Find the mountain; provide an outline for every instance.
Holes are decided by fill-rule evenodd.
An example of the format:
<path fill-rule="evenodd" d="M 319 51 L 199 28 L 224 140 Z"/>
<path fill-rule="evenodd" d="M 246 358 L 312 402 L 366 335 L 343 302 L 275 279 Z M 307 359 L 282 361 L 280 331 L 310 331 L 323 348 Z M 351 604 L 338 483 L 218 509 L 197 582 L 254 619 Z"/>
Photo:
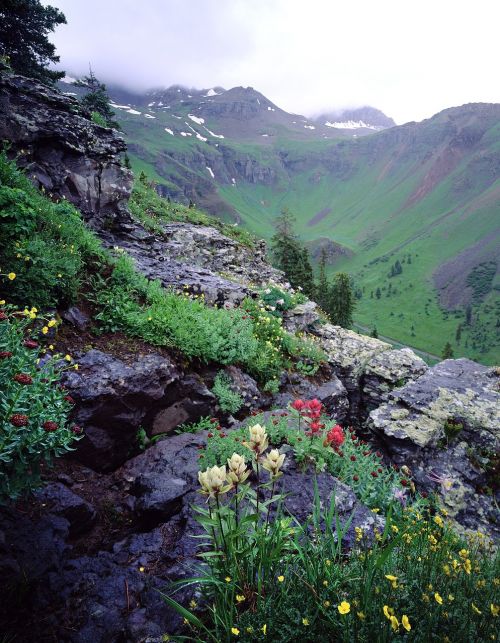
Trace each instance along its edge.
<path fill-rule="evenodd" d="M 381 111 L 375 108 L 366 105 L 365 107 L 325 113 L 315 118 L 315 122 L 333 128 L 346 130 L 356 130 L 357 133 L 367 131 L 380 131 L 397 125 L 392 118 L 388 117 Z"/>
<path fill-rule="evenodd" d="M 498 259 L 500 242 L 498 215 L 500 204 L 500 105 L 476 103 L 448 109 L 420 123 L 409 123 L 378 131 L 366 128 L 363 137 L 353 130 L 326 126 L 324 122 L 361 122 L 376 128 L 392 122 L 372 108 L 308 119 L 285 112 L 252 88 L 193 90 L 175 87 L 138 97 L 112 90 L 113 102 L 126 139 L 133 167 L 156 182 L 159 193 L 184 202 L 193 201 L 225 220 L 237 223 L 268 239 L 273 233 L 273 218 L 287 205 L 297 218 L 297 231 L 316 257 L 326 241 L 332 272 L 343 269 L 354 276 L 358 299 L 356 322 L 365 330 L 376 326 L 380 334 L 439 356 L 445 343 L 450 340 L 456 355 L 464 355 L 489 364 L 500 361 L 500 316 Z M 394 275 L 396 261 L 403 270 Z"/>

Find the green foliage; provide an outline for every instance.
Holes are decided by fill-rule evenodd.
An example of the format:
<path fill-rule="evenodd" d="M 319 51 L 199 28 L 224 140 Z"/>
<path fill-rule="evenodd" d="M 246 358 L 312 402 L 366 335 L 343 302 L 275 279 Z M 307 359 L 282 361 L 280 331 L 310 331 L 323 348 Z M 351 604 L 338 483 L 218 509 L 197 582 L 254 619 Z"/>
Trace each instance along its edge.
<path fill-rule="evenodd" d="M 149 183 L 145 174 L 141 172 L 140 179 L 135 181 L 129 205 L 131 211 L 135 219 L 142 223 L 149 231 L 160 232 L 162 228 L 162 223 L 175 222 L 186 222 L 198 225 L 206 225 L 216 228 L 223 234 L 250 248 L 254 247 L 255 237 L 248 232 L 240 228 L 223 223 L 219 218 L 211 217 L 204 212 L 195 208 L 190 208 L 178 203 L 173 203 L 157 194 L 153 183 Z"/>
<path fill-rule="evenodd" d="M 66 24 L 66 19 L 63 13 L 53 6 L 43 4 L 38 0 L 3 0 L 0 9 L 0 55 L 7 57 L 11 67 L 15 72 L 38 80 L 46 84 L 52 84 L 63 77 L 66 73 L 48 69 L 49 64 L 59 62 L 59 57 L 55 53 L 55 47 L 48 39 L 48 34 L 53 31 L 58 24 Z"/>
<path fill-rule="evenodd" d="M 260 292 L 260 298 L 264 304 L 266 309 L 273 313 L 276 316 L 282 316 L 283 313 L 294 308 L 298 305 L 307 302 L 307 297 L 300 292 L 291 293 L 275 286 L 271 286 Z"/>
<path fill-rule="evenodd" d="M 444 360 L 453 358 L 454 353 L 451 345 L 448 341 L 444 346 L 442 354 L 442 359 Z"/>
<path fill-rule="evenodd" d="M 179 434 L 182 433 L 197 433 L 202 431 L 209 430 L 214 427 L 213 426 L 214 423 L 211 417 L 203 416 L 196 422 L 184 424 L 180 424 L 175 430 L 175 433 Z"/>
<path fill-rule="evenodd" d="M 355 304 L 351 282 L 349 275 L 345 273 L 336 273 L 331 291 L 331 302 L 328 310 L 333 324 L 348 328 L 352 325 Z"/>
<path fill-rule="evenodd" d="M 456 535 L 447 523 L 446 511 L 438 512 L 431 502 L 419 499 L 404 508 L 390 493 L 384 504 L 388 510 L 384 522 L 364 522 L 351 529 L 352 516 L 339 518 L 333 492 L 329 502 L 322 502 L 315 479 L 309 519 L 302 523 L 283 511 L 286 488 L 280 484 L 280 473 L 268 480 L 263 455 L 259 458 L 240 441 L 249 436 L 243 428 L 223 438 L 213 436 L 208 444 L 219 444 L 219 459 L 212 471 L 208 460 L 202 460 L 201 484 L 208 501 L 193 508 L 204 533 L 199 554 L 203 562 L 199 576 L 173 583 L 170 595 L 164 595 L 166 602 L 184 616 L 188 639 L 217 642 L 239 640 L 250 642 L 267 640 L 290 643 L 298 638 L 305 641 L 379 641 L 406 640 L 424 643 L 434 639 L 434 634 L 464 643 L 496 637 L 498 615 L 499 555 L 481 534 L 473 534 L 467 541 Z M 190 605 L 192 612 L 175 600 L 175 591 L 193 585 L 202 593 L 201 607 Z M 236 478 L 220 466 L 239 457 L 252 458 L 253 485 L 248 482 L 249 466 L 244 460 Z M 351 540 L 348 556 L 343 543 L 349 531 Z M 284 430 L 273 423 L 274 437 Z"/>
<path fill-rule="evenodd" d="M 70 303 L 75 300 L 80 285 L 91 270 L 98 266 L 104 255 L 98 240 L 86 227 L 76 209 L 64 200 L 54 204 L 35 188 L 24 174 L 16 168 L 15 163 L 7 159 L 6 152 L 2 150 L 0 157 L 0 266 L 3 271 L 16 273 L 16 279 L 6 287 L 0 282 L 0 294 L 10 301 L 23 305 L 27 304 L 44 307 Z"/>
<path fill-rule="evenodd" d="M 473 289 L 473 302 L 479 302 L 491 291 L 493 280 L 497 271 L 497 261 L 489 261 L 478 264 L 469 274 L 466 280 L 466 285 Z"/>
<path fill-rule="evenodd" d="M 222 371 L 221 371 L 216 375 L 212 389 L 213 394 L 217 397 L 219 406 L 224 413 L 229 413 L 233 414 L 238 412 L 242 406 L 244 401 L 240 394 L 239 394 L 231 389 L 232 383 L 230 377 Z"/>
<path fill-rule="evenodd" d="M 104 127 L 119 128 L 118 124 L 114 119 L 115 115 L 109 104 L 110 100 L 106 89 L 106 85 L 100 82 L 95 76 L 90 67 L 89 75 L 75 81 L 73 85 L 86 89 L 86 94 L 79 100 L 84 108 L 91 112 L 93 122 Z"/>
<path fill-rule="evenodd" d="M 71 405 L 65 398 L 64 391 L 57 386 L 61 373 L 60 356 L 44 359 L 39 367 L 37 363 L 41 349 L 35 338 L 39 340 L 38 333 L 30 316 L 24 315 L 10 305 L 0 311 L 0 369 L 0 470 L 0 502 L 17 497 L 35 488 L 40 482 L 40 465 L 68 451 L 76 437 L 75 433 L 67 426 Z M 29 339 L 34 342 L 33 347 L 24 344 Z M 31 316 L 37 315 L 32 311 Z"/>

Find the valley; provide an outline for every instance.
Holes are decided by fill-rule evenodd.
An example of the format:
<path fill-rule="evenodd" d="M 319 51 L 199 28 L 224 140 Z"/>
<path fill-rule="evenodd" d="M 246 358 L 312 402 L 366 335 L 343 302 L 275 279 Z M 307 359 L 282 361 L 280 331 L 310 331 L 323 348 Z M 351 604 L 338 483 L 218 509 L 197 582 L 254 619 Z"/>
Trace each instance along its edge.
<path fill-rule="evenodd" d="M 356 324 L 433 355 L 441 355 L 445 342 L 451 342 L 455 357 L 466 356 L 489 365 L 500 361 L 500 279 L 498 265 L 500 241 L 500 105 L 478 103 L 448 109 L 422 122 L 391 127 L 392 120 L 369 109 L 311 119 L 285 112 L 253 88 L 190 90 L 177 86 L 138 97 L 111 89 L 112 104 L 126 139 L 133 170 L 145 173 L 162 195 L 187 203 L 191 201 L 219 217 L 269 240 L 273 233 L 273 219 L 287 206 L 297 219 L 296 231 L 315 257 L 321 244 L 331 249 L 329 272 L 346 271 L 352 275 L 357 295 Z M 390 272 L 397 261 L 401 269 L 396 275 Z"/>

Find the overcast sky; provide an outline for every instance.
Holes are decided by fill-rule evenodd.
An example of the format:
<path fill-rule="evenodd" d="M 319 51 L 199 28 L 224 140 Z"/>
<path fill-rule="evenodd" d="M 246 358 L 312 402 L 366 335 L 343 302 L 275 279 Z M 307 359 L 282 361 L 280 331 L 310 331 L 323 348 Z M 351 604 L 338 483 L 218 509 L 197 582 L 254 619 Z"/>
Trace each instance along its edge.
<path fill-rule="evenodd" d="M 68 24 L 58 27 L 52 38 L 61 57 L 61 67 L 72 75 L 85 74 L 90 61 L 97 76 L 105 82 L 122 84 L 134 90 L 176 84 L 199 88 L 252 86 L 285 110 L 310 116 L 331 108 L 367 105 L 377 107 L 400 123 L 427 118 L 444 108 L 470 102 L 500 102 L 499 63 L 500 2 L 495 0 L 321 0 L 52 0 L 43 3 L 59 7 L 66 16 Z"/>

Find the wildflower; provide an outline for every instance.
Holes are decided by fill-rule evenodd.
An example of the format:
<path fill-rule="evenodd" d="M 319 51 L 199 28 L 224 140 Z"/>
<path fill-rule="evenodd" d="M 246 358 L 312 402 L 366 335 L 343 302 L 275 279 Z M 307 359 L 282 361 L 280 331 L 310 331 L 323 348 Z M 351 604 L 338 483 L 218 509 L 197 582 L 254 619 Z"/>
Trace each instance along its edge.
<path fill-rule="evenodd" d="M 267 624 L 264 624 L 261 629 L 262 633 L 263 631 L 264 637 L 267 633 Z"/>
<path fill-rule="evenodd" d="M 350 611 L 350 605 L 347 601 L 343 601 L 337 606 L 338 612 L 342 615 L 348 614 Z"/>
<path fill-rule="evenodd" d="M 357 526 L 355 527 L 356 541 L 358 542 L 362 540 L 364 532 L 363 533 L 363 529 Z"/>
<path fill-rule="evenodd" d="M 448 564 L 444 564 L 443 566 L 443 570 L 446 575 L 449 576 L 450 576 L 451 573 L 450 568 Z"/>
<path fill-rule="evenodd" d="M 329 566 L 331 565 L 331 561 L 328 559 L 327 558 L 325 562 L 326 566 L 330 567 Z"/>
<path fill-rule="evenodd" d="M 66 354 L 64 359 L 68 362 L 71 362 L 72 359 L 70 355 L 68 354 Z"/>
<path fill-rule="evenodd" d="M 397 581 L 397 577 L 392 575 L 385 575 L 385 578 L 390 581 L 393 588 L 397 588 L 398 586 Z"/>
<path fill-rule="evenodd" d="M 2 321 L 8 319 L 8 315 L 3 311 L 0 311 L 0 321 Z"/>
<path fill-rule="evenodd" d="M 298 412 L 302 411 L 305 406 L 305 402 L 304 401 L 300 399 L 296 399 L 291 405 L 291 407 L 295 410 L 300 411 Z"/>
<path fill-rule="evenodd" d="M 450 593 L 448 596 L 448 600 L 451 602 L 454 601 L 454 595 Z"/>
<path fill-rule="evenodd" d="M 376 471 L 372 471 L 371 474 L 372 477 L 377 478 L 378 476 L 378 475 Z"/>
<path fill-rule="evenodd" d="M 27 348 L 31 349 L 35 349 L 39 347 L 38 343 L 36 341 L 29 339 L 28 339 L 23 342 L 23 345 Z"/>
<path fill-rule="evenodd" d="M 361 612 L 357 612 L 357 615 L 360 620 L 365 620 L 366 616 L 364 613 L 365 612 L 359 611 Z"/>
<path fill-rule="evenodd" d="M 463 559 L 465 560 L 468 556 L 469 555 L 469 551 L 465 549 L 461 549 L 459 552 L 459 556 Z"/>
<path fill-rule="evenodd" d="M 358 475 L 355 475 L 354 474 L 353 479 L 355 482 L 359 481 L 359 477 Z"/>
<path fill-rule="evenodd" d="M 390 608 L 386 605 L 384 605 L 383 608 L 383 612 L 386 618 L 390 620 L 391 616 L 390 611 L 389 612 Z"/>
<path fill-rule="evenodd" d="M 263 468 L 268 471 L 273 481 L 282 475 L 280 469 L 283 464 L 285 458 L 285 454 L 280 454 L 277 449 L 272 449 L 267 455 L 263 463 Z"/>
<path fill-rule="evenodd" d="M 20 373 L 15 375 L 13 379 L 18 383 L 24 385 L 29 385 L 33 384 L 33 380 L 31 376 L 27 374 L 23 373 Z"/>
<path fill-rule="evenodd" d="M 328 581 L 326 580 L 323 581 L 323 586 L 327 587 L 328 585 Z"/>
<path fill-rule="evenodd" d="M 268 445 L 268 439 L 265 427 L 261 426 L 259 423 L 250 427 L 249 428 L 250 438 L 249 442 L 243 442 L 244 446 L 255 452 L 256 456 L 260 455 L 267 449 Z"/>
<path fill-rule="evenodd" d="M 237 594 L 236 597 L 236 599 L 237 603 L 241 603 L 241 602 L 245 601 L 245 597 L 246 596 Z"/>
<path fill-rule="evenodd" d="M 471 571 L 471 561 L 468 559 L 466 559 L 463 564 L 464 571 L 468 574 L 470 575 Z"/>
<path fill-rule="evenodd" d="M 139 572 L 143 573 L 145 571 L 145 567 L 142 566 L 138 568 Z"/>
<path fill-rule="evenodd" d="M 231 633 L 236 636 L 238 636 L 240 633 L 239 629 L 235 627 L 232 627 L 231 629 Z"/>
<path fill-rule="evenodd" d="M 305 626 L 308 626 L 309 624 L 309 620 L 307 618 L 303 618 L 302 620 L 302 624 Z"/>
<path fill-rule="evenodd" d="M 11 416 L 9 420 L 11 424 L 17 427 L 27 426 L 29 419 L 27 415 L 16 413 Z"/>
<path fill-rule="evenodd" d="M 48 334 L 49 330 L 50 329 L 46 326 L 43 326 L 41 333 L 45 335 Z"/>
<path fill-rule="evenodd" d="M 228 480 L 234 484 L 239 484 L 244 482 L 248 477 L 250 473 L 246 465 L 245 458 L 241 456 L 236 453 L 232 453 L 234 454 L 227 460 L 228 464 L 228 472 L 227 476 Z"/>
<path fill-rule="evenodd" d="M 15 280 L 16 276 L 16 273 L 12 272 L 11 272 L 7 274 L 8 278 L 8 279 L 12 281 Z"/>
<path fill-rule="evenodd" d="M 227 583 L 231 582 L 231 578 L 230 576 L 226 576 L 225 579 L 226 583 Z"/>
<path fill-rule="evenodd" d="M 395 525 L 391 525 L 391 528 L 394 533 L 398 533 L 399 532 L 399 528 Z"/>
<path fill-rule="evenodd" d="M 434 597 L 436 601 L 439 605 L 441 605 L 443 604 L 443 600 L 439 593 L 437 592 L 435 592 L 434 595 Z"/>
<path fill-rule="evenodd" d="M 83 433 L 83 429 L 80 426 L 74 425 L 72 429 L 72 432 L 76 435 L 80 435 Z"/>
<path fill-rule="evenodd" d="M 473 602 L 471 605 L 474 612 L 480 615 L 482 614 L 482 613 Z"/>
<path fill-rule="evenodd" d="M 210 468 L 209 468 L 203 472 L 201 471 L 198 472 L 198 478 L 201 488 L 201 493 L 210 497 L 213 497 L 222 493 L 226 493 L 231 487 L 230 485 L 226 485 L 226 466 L 220 467 L 215 466 Z"/>
<path fill-rule="evenodd" d="M 324 442 L 324 446 L 332 446 L 337 449 L 343 444 L 345 438 L 342 429 L 339 425 L 335 425 L 327 434 L 326 438 Z"/>
<path fill-rule="evenodd" d="M 401 623 L 405 630 L 410 631 L 411 629 L 411 625 L 407 616 L 408 615 L 403 615 L 402 618 Z"/>
<path fill-rule="evenodd" d="M 492 614 L 494 617 L 498 617 L 500 612 L 500 606 L 493 603 L 490 604 L 490 609 Z"/>
<path fill-rule="evenodd" d="M 434 518 L 434 522 L 441 528 L 445 527 L 444 526 L 444 524 L 442 518 L 438 515 L 437 514 Z"/>
<path fill-rule="evenodd" d="M 394 616 L 392 615 L 390 618 L 391 626 L 394 631 L 397 631 L 399 627 L 399 623 L 398 619 Z"/>
<path fill-rule="evenodd" d="M 47 325 L 50 328 L 56 325 L 57 321 L 53 319 L 49 321 Z"/>
<path fill-rule="evenodd" d="M 0 359 L 6 359 L 12 357 L 12 352 L 8 351 L 3 351 L 1 352 L 0 353 Z"/>
<path fill-rule="evenodd" d="M 69 395 L 65 395 L 63 399 L 69 403 L 71 404 L 75 404 L 76 403 L 74 399 Z"/>
<path fill-rule="evenodd" d="M 56 431 L 58 429 L 58 425 L 56 422 L 52 421 L 45 421 L 42 426 L 45 431 L 50 432 Z"/>
<path fill-rule="evenodd" d="M 280 583 L 284 582 L 284 577 L 285 576 L 281 575 L 277 577 L 278 582 L 280 582 Z"/>

